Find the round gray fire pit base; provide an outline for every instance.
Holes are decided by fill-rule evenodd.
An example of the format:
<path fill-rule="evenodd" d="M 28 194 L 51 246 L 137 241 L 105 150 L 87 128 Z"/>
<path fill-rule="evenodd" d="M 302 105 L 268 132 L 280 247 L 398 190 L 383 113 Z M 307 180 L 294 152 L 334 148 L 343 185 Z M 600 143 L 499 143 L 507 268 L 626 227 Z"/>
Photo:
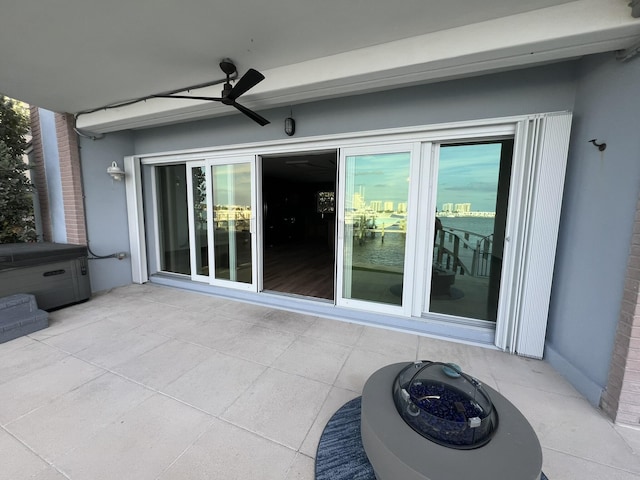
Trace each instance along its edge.
<path fill-rule="evenodd" d="M 499 479 L 520 480 L 540 480 L 542 464 L 542 453 L 539 441 L 531 425 L 515 406 L 495 390 L 486 385 L 482 385 L 490 396 L 499 418 L 499 424 L 494 436 L 489 443 L 482 447 L 470 450 L 462 450 L 441 446 L 421 436 L 408 426 L 399 414 L 393 401 L 392 388 L 394 379 L 408 363 L 398 363 L 381 368 L 369 378 L 363 389 L 361 413 L 361 432 L 364 449 L 372 465 L 378 480 L 453 480 L 468 479 L 495 480 Z"/>

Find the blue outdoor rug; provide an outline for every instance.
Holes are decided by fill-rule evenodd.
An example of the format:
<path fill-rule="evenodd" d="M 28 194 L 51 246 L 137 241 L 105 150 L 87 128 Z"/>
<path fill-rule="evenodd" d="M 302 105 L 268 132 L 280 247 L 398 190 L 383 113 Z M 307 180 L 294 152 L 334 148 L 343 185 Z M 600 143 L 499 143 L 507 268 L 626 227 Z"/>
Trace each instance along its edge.
<path fill-rule="evenodd" d="M 376 480 L 373 468 L 369 462 L 361 442 L 360 423 L 361 397 L 357 397 L 347 403 L 338 410 L 328 422 L 321 436 L 316 455 L 315 480 Z M 540 480 L 549 480 L 543 473 Z"/>

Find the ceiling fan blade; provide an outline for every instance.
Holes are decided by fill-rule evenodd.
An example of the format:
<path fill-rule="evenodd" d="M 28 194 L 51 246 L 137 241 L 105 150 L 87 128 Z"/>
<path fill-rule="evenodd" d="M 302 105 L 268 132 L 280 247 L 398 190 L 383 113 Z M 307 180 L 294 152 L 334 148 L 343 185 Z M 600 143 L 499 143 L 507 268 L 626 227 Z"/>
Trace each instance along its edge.
<path fill-rule="evenodd" d="M 264 75 L 254 69 L 249 69 L 237 82 L 227 97 L 232 100 L 235 100 L 247 91 L 265 79 Z"/>
<path fill-rule="evenodd" d="M 265 126 L 271 122 L 258 114 L 247 108 L 241 105 L 236 102 L 233 102 L 232 105 L 241 112 L 262 126 Z"/>
<path fill-rule="evenodd" d="M 195 96 L 173 95 L 154 95 L 151 97 L 156 98 L 167 98 L 190 99 L 197 100 L 212 101 L 216 101 L 221 102 L 223 98 L 219 97 L 211 97 Z"/>
<path fill-rule="evenodd" d="M 219 97 L 186 96 L 182 95 L 153 95 L 152 98 L 167 98 L 190 99 L 195 100 L 214 101 L 221 102 L 226 104 L 231 105 L 250 118 L 262 126 L 264 126 L 270 123 L 268 120 L 240 104 L 234 101 L 227 103 L 223 101 L 223 98 Z"/>

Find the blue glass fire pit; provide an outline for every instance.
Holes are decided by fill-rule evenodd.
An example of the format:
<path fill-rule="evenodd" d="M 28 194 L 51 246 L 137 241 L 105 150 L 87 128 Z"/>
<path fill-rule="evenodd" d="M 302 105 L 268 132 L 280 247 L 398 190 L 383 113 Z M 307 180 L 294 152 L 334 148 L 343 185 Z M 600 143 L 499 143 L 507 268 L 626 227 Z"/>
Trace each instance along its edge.
<path fill-rule="evenodd" d="M 374 372 L 365 383 L 362 394 L 360 430 L 363 448 L 374 471 L 376 480 L 446 480 L 481 479 L 541 480 L 542 450 L 535 432 L 527 420 L 517 408 L 497 391 L 466 374 L 454 364 L 422 361 L 390 364 Z"/>
<path fill-rule="evenodd" d="M 421 361 L 406 365 L 397 376 L 393 384 L 393 398 L 399 414 L 412 429 L 424 437 L 442 446 L 458 449 L 473 449 L 481 447 L 490 441 L 498 426 L 498 416 L 491 399 L 478 380 L 466 374 L 455 364 L 428 361 Z"/>

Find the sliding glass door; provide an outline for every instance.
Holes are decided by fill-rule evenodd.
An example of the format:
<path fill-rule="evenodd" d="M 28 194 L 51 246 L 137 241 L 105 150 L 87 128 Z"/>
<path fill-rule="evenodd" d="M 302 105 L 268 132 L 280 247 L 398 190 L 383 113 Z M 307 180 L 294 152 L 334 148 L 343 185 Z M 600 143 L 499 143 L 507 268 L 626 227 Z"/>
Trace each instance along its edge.
<path fill-rule="evenodd" d="M 437 149 L 435 184 L 436 211 L 434 221 L 433 251 L 430 288 L 425 303 L 428 307 L 427 312 L 477 320 L 496 322 L 501 281 L 513 151 L 513 139 L 458 144 L 440 144 Z"/>
<path fill-rule="evenodd" d="M 255 157 L 230 158 L 209 160 L 211 209 L 209 215 L 209 243 L 210 247 L 209 264 L 214 267 L 210 272 L 210 283 L 219 285 L 255 291 L 257 287 L 256 263 L 256 247 L 255 216 L 256 208 Z"/>
<path fill-rule="evenodd" d="M 189 203 L 187 199 L 187 170 L 184 164 L 158 166 L 155 171 L 157 222 L 157 266 L 160 271 L 179 274 L 191 275 L 189 228 Z"/>
<path fill-rule="evenodd" d="M 351 306 L 382 312 L 403 313 L 410 293 L 406 286 L 406 278 L 410 278 L 411 258 L 407 253 L 411 247 L 411 223 L 408 207 L 410 203 L 410 179 L 414 161 L 416 145 L 411 144 L 344 149 L 341 155 L 340 176 L 342 180 L 339 199 L 338 248 L 338 294 L 337 304 L 344 306 Z"/>

